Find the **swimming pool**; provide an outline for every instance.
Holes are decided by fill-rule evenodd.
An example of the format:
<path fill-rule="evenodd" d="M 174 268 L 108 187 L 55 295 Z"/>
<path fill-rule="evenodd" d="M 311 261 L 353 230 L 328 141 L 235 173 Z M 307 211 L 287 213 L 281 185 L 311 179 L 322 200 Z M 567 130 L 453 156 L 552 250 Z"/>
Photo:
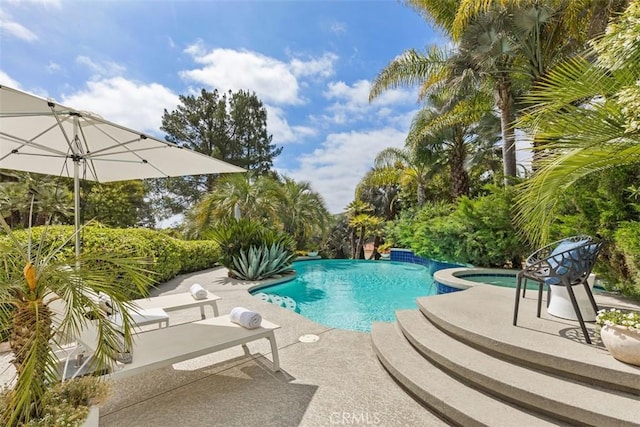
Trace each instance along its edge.
<path fill-rule="evenodd" d="M 297 262 L 292 265 L 298 275 L 294 280 L 254 291 L 253 295 L 291 309 L 316 322 L 330 327 L 365 332 L 369 332 L 372 322 L 381 321 L 390 322 L 395 320 L 395 310 L 416 308 L 416 298 L 429 295 L 434 295 L 436 291 L 427 268 L 421 265 L 387 261 L 345 260 L 318 260 Z"/>

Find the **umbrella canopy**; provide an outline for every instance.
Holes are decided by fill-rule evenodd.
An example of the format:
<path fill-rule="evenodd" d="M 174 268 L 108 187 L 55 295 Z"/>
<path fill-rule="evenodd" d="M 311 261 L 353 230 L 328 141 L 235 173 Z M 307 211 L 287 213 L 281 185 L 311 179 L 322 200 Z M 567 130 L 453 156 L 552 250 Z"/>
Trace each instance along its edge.
<path fill-rule="evenodd" d="M 63 106 L 54 102 L 5 86 L 0 86 L 0 168 L 18 170 L 74 178 L 75 219 L 76 231 L 79 227 L 79 179 L 85 179 L 100 182 L 206 174 L 240 172 L 245 170 L 209 156 L 155 138 L 103 119 L 97 115 Z M 79 254 L 79 237 L 76 232 L 76 254 Z"/>

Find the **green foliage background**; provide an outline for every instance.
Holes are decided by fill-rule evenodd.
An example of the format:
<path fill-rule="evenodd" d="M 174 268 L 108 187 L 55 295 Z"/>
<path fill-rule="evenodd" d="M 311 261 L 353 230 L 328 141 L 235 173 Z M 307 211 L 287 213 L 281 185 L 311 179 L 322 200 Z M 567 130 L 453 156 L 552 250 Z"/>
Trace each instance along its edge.
<path fill-rule="evenodd" d="M 514 227 L 512 220 L 512 190 L 489 186 L 487 195 L 473 199 L 461 197 L 456 204 L 428 204 L 418 211 L 405 213 L 387 228 L 387 240 L 397 246 L 410 248 L 418 255 L 435 260 L 489 267 L 508 267 L 519 268 L 522 259 L 530 252 L 530 248 Z"/>

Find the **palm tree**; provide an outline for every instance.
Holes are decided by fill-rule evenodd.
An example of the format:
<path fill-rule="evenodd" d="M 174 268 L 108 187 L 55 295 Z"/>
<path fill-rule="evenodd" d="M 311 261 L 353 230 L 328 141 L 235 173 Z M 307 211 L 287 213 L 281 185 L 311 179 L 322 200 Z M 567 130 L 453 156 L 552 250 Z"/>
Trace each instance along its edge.
<path fill-rule="evenodd" d="M 240 208 L 243 217 L 250 220 L 265 223 L 269 222 L 278 217 L 278 201 L 280 194 L 278 181 L 268 176 L 258 176 L 249 173 L 245 174 L 229 174 L 217 180 L 212 191 L 206 194 L 202 199 L 187 216 L 187 234 L 193 236 L 200 235 L 226 218 L 233 218 L 236 205 Z"/>
<path fill-rule="evenodd" d="M 304 249 L 308 239 L 315 234 L 324 234 L 328 226 L 330 219 L 330 215 L 324 204 L 324 202 L 319 194 L 312 191 L 309 182 L 296 182 L 292 179 L 287 177 L 283 177 L 283 182 L 280 189 L 278 202 L 280 206 L 277 209 L 279 220 L 285 232 L 293 236 L 298 249 Z"/>
<path fill-rule="evenodd" d="M 602 18 L 618 10 L 625 0 L 614 1 L 605 6 L 600 2 L 585 0 L 570 2 L 555 0 L 542 3 L 538 0 L 458 0 L 406 0 L 416 11 L 430 20 L 458 43 L 458 50 L 447 57 L 433 54 L 433 50 L 425 55 L 411 49 L 393 61 L 378 75 L 371 89 L 370 100 L 387 88 L 420 84 L 427 87 L 438 81 L 454 81 L 456 77 L 473 74 L 485 85 L 492 88 L 501 119 L 504 175 L 506 185 L 516 173 L 515 136 L 514 121 L 517 115 L 516 96 L 526 90 L 554 64 L 582 46 L 587 36 L 592 36 L 602 29 Z"/>
<path fill-rule="evenodd" d="M 441 85 L 431 86 L 426 96 L 428 103 L 414 118 L 407 140 L 408 145 L 421 145 L 424 150 L 441 153 L 446 158 L 449 168 L 451 185 L 450 196 L 454 199 L 469 193 L 468 155 L 474 151 L 476 145 L 479 141 L 478 122 L 485 126 L 488 119 L 494 117 L 491 109 L 492 101 L 486 93 L 466 85 L 451 88 Z M 486 115 L 487 119 L 482 120 Z"/>
<path fill-rule="evenodd" d="M 17 426 L 42 416 L 43 397 L 48 387 L 58 381 L 58 361 L 51 348 L 51 343 L 60 347 L 71 337 L 76 337 L 89 321 L 87 314 L 93 318 L 99 335 L 94 360 L 96 369 L 103 369 L 114 363 L 110 357 L 112 349 L 121 347 L 122 338 L 127 349 L 132 345 L 132 322 L 129 313 L 132 308 L 126 301 L 132 286 L 144 294 L 150 284 L 149 275 L 136 260 L 117 259 L 108 254 L 83 254 L 79 260 L 66 260 L 61 251 L 73 236 L 61 242 L 54 240 L 51 244 L 46 229 L 38 242 L 31 242 L 31 229 L 28 230 L 26 242 L 15 235 L 1 216 L 0 225 L 7 236 L 0 241 L 0 256 L 3 264 L 0 270 L 0 331 L 9 332 L 9 341 L 14 357 L 12 362 L 17 372 L 17 380 L 14 387 L 8 392 L 5 409 L 0 418 L 4 426 Z M 87 295 L 105 294 L 123 315 L 122 336 L 111 321 L 101 315 L 99 305 Z M 65 308 L 61 310 L 51 309 L 54 304 Z M 76 269 L 68 266 L 74 261 L 78 263 Z"/>
<path fill-rule="evenodd" d="M 399 169 L 394 167 L 372 168 L 360 182 L 356 188 L 356 200 L 360 200 L 371 205 L 373 212 L 372 220 L 368 224 L 369 232 L 373 234 L 374 239 L 373 244 L 373 249 L 370 259 L 379 258 L 378 248 L 382 241 L 382 229 L 386 221 L 394 220 L 400 211 L 400 178 L 403 172 Z"/>
<path fill-rule="evenodd" d="M 10 225 L 14 226 L 21 225 L 26 228 L 30 222 L 36 225 L 42 225 L 46 222 L 55 223 L 65 223 L 73 214 L 73 203 L 72 194 L 65 184 L 61 185 L 58 180 L 49 176 L 15 171 L 4 175 L 10 179 L 0 182 L 0 208 L 4 217 L 9 219 Z M 31 200 L 34 202 L 31 210 Z M 28 216 L 31 211 L 33 217 Z"/>
<path fill-rule="evenodd" d="M 442 169 L 444 162 L 440 152 L 426 150 L 426 147 L 420 144 L 414 144 L 402 149 L 388 147 L 377 154 L 375 161 L 376 168 L 393 168 L 399 164 L 402 168 L 403 174 L 400 181 L 406 181 L 415 182 L 417 191 L 417 200 L 418 206 L 423 206 L 426 202 L 426 189 L 428 182 L 436 173 Z"/>
<path fill-rule="evenodd" d="M 397 216 L 400 210 L 400 204 L 399 200 L 400 190 L 400 181 L 402 174 L 402 170 L 394 167 L 385 167 L 381 168 L 373 168 L 362 178 L 356 189 L 356 199 L 368 203 L 372 206 L 375 215 L 384 219 L 385 221 L 392 220 Z"/>
<path fill-rule="evenodd" d="M 634 1 L 617 23 L 610 24 L 609 31 L 602 39 L 594 43 L 594 51 L 568 61 L 552 70 L 540 83 L 528 99 L 533 106 L 521 121 L 544 145 L 537 148 L 542 152 L 541 165 L 532 178 L 521 185 L 522 192 L 518 200 L 518 220 L 536 243 L 543 243 L 548 239 L 549 226 L 554 219 L 555 208 L 564 191 L 580 178 L 623 165 L 640 163 L 640 92 L 637 83 L 640 79 L 640 43 L 637 36 L 640 32 L 640 4 Z M 588 62 L 588 57 L 597 56 L 595 63 Z"/>
<path fill-rule="evenodd" d="M 348 218 L 349 226 L 351 229 L 351 245 L 352 251 L 351 258 L 356 259 L 360 259 L 364 258 L 364 240 L 366 236 L 366 229 L 372 217 L 370 214 L 373 210 L 371 205 L 363 201 L 356 199 L 347 206 L 346 211 Z"/>

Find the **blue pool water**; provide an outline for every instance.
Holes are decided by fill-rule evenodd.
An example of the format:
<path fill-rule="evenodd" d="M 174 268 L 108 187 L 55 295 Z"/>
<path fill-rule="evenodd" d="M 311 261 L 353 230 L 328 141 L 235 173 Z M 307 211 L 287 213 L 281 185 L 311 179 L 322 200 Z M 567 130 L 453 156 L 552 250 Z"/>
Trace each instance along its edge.
<path fill-rule="evenodd" d="M 285 306 L 318 323 L 331 327 L 356 331 L 369 332 L 372 322 L 381 321 L 390 322 L 395 320 L 395 310 L 417 308 L 415 298 L 437 294 L 427 267 L 415 264 L 385 261 L 345 260 L 318 260 L 298 262 L 293 264 L 297 277 L 292 281 L 255 291 L 254 296 Z"/>

